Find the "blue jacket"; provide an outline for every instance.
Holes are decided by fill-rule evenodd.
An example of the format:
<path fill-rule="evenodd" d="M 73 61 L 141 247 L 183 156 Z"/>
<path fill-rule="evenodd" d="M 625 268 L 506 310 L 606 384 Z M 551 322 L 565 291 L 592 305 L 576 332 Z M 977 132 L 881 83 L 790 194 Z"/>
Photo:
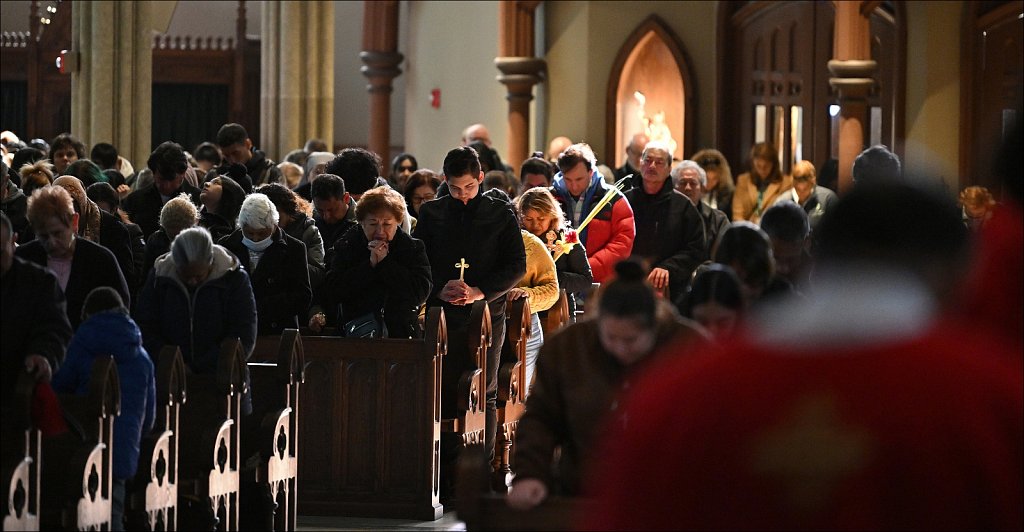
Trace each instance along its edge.
<path fill-rule="evenodd" d="M 72 339 L 67 351 L 65 362 L 53 377 L 52 384 L 55 391 L 83 396 L 88 394 L 93 361 L 98 356 L 111 355 L 116 363 L 120 385 L 121 399 L 121 412 L 114 422 L 114 453 L 113 472 L 116 479 L 129 479 L 135 476 L 139 458 L 141 436 L 153 428 L 156 412 L 156 391 L 154 366 L 142 345 L 141 334 L 135 322 L 126 314 L 116 311 L 97 313 L 81 324 Z"/>
<path fill-rule="evenodd" d="M 165 345 L 178 346 L 188 367 L 196 374 L 212 374 L 216 373 L 221 341 L 234 337 L 241 339 L 245 360 L 252 354 L 256 335 L 256 309 L 253 291 L 246 273 L 235 256 L 219 245 L 213 245 L 214 262 L 212 271 L 206 280 L 191 293 L 179 278 L 170 252 L 157 259 L 141 291 L 135 313 L 147 351 L 155 357 Z M 242 409 L 245 414 L 252 412 L 249 393 L 242 396 Z"/>

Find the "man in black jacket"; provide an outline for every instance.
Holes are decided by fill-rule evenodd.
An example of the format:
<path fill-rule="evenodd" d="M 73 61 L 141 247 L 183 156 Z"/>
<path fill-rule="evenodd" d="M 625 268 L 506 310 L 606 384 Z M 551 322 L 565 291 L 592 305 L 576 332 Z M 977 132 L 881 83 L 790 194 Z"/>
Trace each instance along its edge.
<path fill-rule="evenodd" d="M 200 205 L 200 190 L 184 181 L 188 165 L 182 147 L 175 142 L 164 142 L 154 150 L 147 161 L 147 166 L 153 171 L 153 182 L 127 196 L 122 203 L 122 208 L 129 216 L 131 220 L 141 228 L 146 239 L 160 228 L 159 222 L 160 212 L 164 204 L 172 198 L 184 192 L 188 194 L 195 205 Z"/>
<path fill-rule="evenodd" d="M 484 176 L 475 150 L 465 146 L 448 151 L 443 164 L 445 179 L 449 187 L 449 195 L 424 203 L 420 208 L 420 216 L 413 236 L 424 241 L 431 266 L 433 286 L 427 301 L 427 307 L 440 306 L 444 308 L 450 335 L 449 346 L 464 341 L 472 303 L 485 299 L 489 305 L 492 324 L 492 341 L 487 358 L 487 416 L 485 448 L 492 453 L 496 429 L 497 370 L 501 346 L 503 342 L 506 293 L 518 283 L 526 271 L 525 251 L 519 227 L 509 203 L 481 194 L 480 189 Z M 444 367 L 443 385 L 450 391 L 468 362 L 449 357 Z M 446 415 L 454 412 L 456 393 L 442 393 L 442 413 Z M 455 265 L 469 265 L 461 269 Z"/>
<path fill-rule="evenodd" d="M 264 152 L 255 148 L 244 127 L 236 123 L 230 123 L 222 126 L 217 134 L 217 143 L 221 149 L 226 165 L 236 164 L 244 165 L 250 178 L 253 188 L 268 183 L 284 183 L 284 178 L 274 161 L 268 158 Z"/>
<path fill-rule="evenodd" d="M 684 292 L 694 269 L 703 261 L 705 245 L 703 221 L 698 211 L 683 194 L 675 190 L 669 177 L 672 157 L 667 147 L 660 143 L 652 142 L 645 147 L 641 160 L 641 180 L 634 180 L 637 185 L 625 195 L 633 209 L 636 233 L 631 256 L 645 261 L 651 269 L 649 280 L 663 295 L 674 301 Z"/>

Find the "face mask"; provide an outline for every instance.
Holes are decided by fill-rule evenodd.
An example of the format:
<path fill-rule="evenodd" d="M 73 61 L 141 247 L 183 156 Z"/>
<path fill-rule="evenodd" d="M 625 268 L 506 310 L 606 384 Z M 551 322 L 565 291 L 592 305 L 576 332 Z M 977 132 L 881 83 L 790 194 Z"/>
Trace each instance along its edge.
<path fill-rule="evenodd" d="M 247 237 L 243 236 L 242 243 L 249 249 L 256 252 L 262 252 L 266 250 L 272 243 L 272 236 L 260 241 L 255 242 L 251 240 Z"/>

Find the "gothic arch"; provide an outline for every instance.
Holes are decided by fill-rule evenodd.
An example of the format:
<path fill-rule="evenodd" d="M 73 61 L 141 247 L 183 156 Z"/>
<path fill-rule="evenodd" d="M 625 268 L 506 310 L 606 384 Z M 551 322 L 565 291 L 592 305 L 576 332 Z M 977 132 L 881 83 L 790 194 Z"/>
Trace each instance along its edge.
<path fill-rule="evenodd" d="M 628 121 L 623 121 L 623 115 L 629 111 L 621 107 L 626 93 L 632 94 L 629 90 L 645 79 L 644 70 L 659 62 L 659 77 L 665 79 L 664 61 L 671 58 L 670 65 L 675 67 L 669 81 L 659 82 L 659 86 L 650 89 L 658 102 L 650 115 L 664 109 L 666 122 L 678 144 L 673 156 L 684 158 L 688 152 L 693 151 L 693 131 L 695 127 L 697 89 L 691 69 L 691 62 L 680 40 L 662 19 L 656 15 L 649 15 L 630 35 L 619 50 L 610 72 L 606 100 L 606 131 L 604 159 L 618 166 L 624 161 L 624 138 L 628 140 L 635 132 L 627 129 Z"/>

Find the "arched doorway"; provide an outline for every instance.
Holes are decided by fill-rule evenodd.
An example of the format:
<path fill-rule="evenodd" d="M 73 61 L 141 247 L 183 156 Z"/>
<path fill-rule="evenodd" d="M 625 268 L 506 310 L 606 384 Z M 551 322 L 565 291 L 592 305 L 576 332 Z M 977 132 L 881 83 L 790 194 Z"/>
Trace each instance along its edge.
<path fill-rule="evenodd" d="M 607 96 L 605 159 L 620 167 L 625 161 L 625 147 L 634 134 L 643 132 L 653 139 L 663 140 L 672 146 L 674 158 L 683 159 L 688 150 L 692 150 L 693 110 L 696 92 L 687 57 L 679 39 L 657 15 L 651 15 L 635 29 L 619 50 L 611 71 Z"/>

